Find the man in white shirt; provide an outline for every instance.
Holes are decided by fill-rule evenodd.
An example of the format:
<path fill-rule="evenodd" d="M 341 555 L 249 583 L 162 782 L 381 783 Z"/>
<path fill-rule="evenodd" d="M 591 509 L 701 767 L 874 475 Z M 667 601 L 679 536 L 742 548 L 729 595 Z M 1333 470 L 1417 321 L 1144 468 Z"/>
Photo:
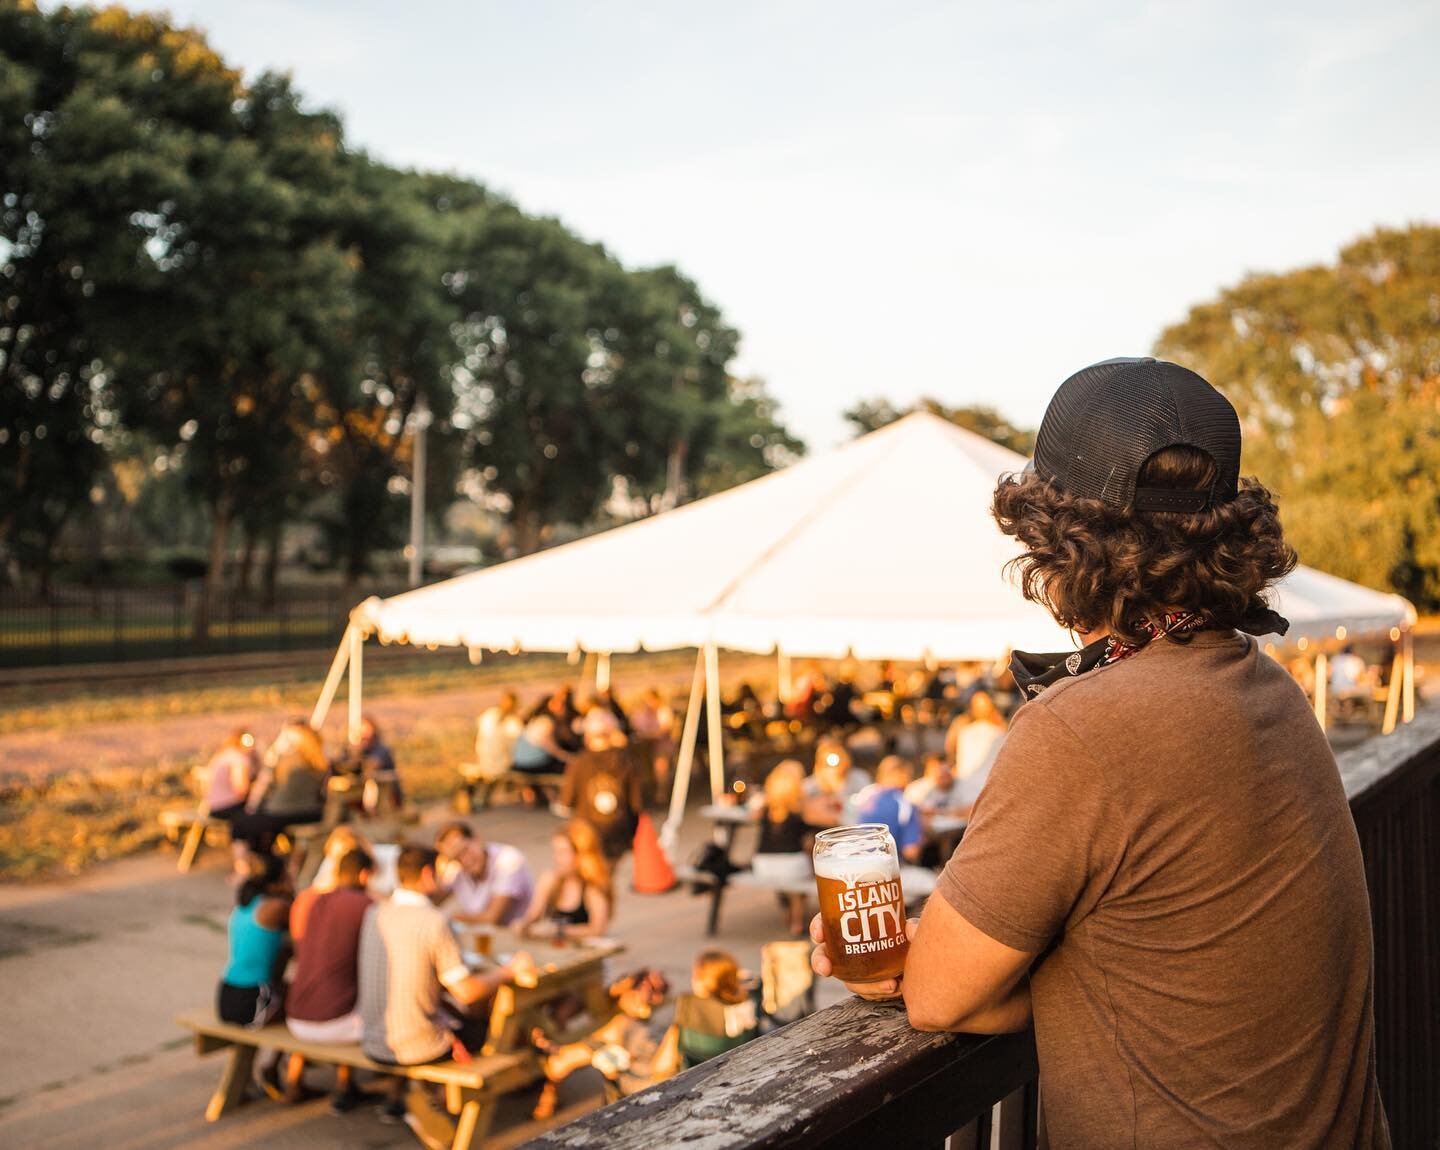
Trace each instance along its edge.
<path fill-rule="evenodd" d="M 519 920 L 529 908 L 533 890 L 533 880 L 525 857 L 516 847 L 506 844 L 485 842 L 471 833 L 456 855 L 456 868 L 446 877 L 444 908 L 451 919 L 462 922 L 489 925 L 508 925 Z"/>

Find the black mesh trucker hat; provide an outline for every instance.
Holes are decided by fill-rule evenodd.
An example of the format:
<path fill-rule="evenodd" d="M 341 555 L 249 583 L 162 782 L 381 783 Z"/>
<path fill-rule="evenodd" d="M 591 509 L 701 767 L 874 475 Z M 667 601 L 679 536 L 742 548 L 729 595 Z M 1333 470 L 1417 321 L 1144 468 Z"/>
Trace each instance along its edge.
<path fill-rule="evenodd" d="M 1199 375 L 1175 364 L 1151 358 L 1117 358 L 1090 365 L 1068 378 L 1053 396 L 1039 428 L 1032 465 L 1035 471 L 1072 495 L 1097 499 L 1122 510 L 1195 512 L 1232 499 L 1237 491 L 1241 450 L 1241 433 L 1237 414 L 1227 399 Z M 1208 491 L 1181 491 L 1137 486 L 1137 476 L 1147 460 L 1160 449 L 1184 444 L 1207 452 L 1216 463 L 1216 479 Z"/>

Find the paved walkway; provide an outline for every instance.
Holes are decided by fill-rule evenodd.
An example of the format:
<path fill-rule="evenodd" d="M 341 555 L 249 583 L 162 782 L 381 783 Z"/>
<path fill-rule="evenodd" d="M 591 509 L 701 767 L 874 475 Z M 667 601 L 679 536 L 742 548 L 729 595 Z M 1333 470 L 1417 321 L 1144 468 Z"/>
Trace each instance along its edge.
<path fill-rule="evenodd" d="M 177 875 L 172 854 L 157 854 L 100 867 L 73 881 L 0 889 L 0 1036 L 0 1146 L 93 1147 L 127 1150 L 191 1147 L 208 1150 L 261 1144 L 276 1148 L 406 1147 L 416 1145 L 406 1129 L 383 1126 L 369 1109 L 339 1118 L 328 1115 L 323 1099 L 290 1109 L 261 1100 L 210 1126 L 201 1117 L 225 1055 L 198 1058 L 172 1020 L 178 1013 L 210 1002 L 226 951 L 224 925 L 231 898 L 221 852 L 212 852 L 191 875 Z M 617 877 L 621 895 L 614 933 L 631 948 L 611 968 L 652 965 L 662 968 L 678 988 L 688 985 L 691 958 L 703 947 L 705 900 L 680 891 L 648 898 L 628 893 L 628 863 Z M 774 899 L 761 892 L 735 888 L 727 898 L 721 943 L 752 969 L 757 969 L 761 944 L 784 935 Z M 482 834 L 521 846 L 536 869 L 544 865 L 555 820 L 545 813 L 513 806 L 488 811 L 472 820 Z M 516 1146 L 542 1129 L 527 1120 L 538 1086 L 504 1104 L 487 1150 Z M 572 1078 L 560 1118 L 572 1117 L 598 1103 L 598 1079 L 585 1072 Z M 707 830 L 694 815 L 685 828 L 681 857 L 688 857 Z M 417 837 L 428 837 L 447 812 L 436 808 Z M 822 1004 L 837 1000 L 844 992 L 831 984 L 822 989 Z"/>

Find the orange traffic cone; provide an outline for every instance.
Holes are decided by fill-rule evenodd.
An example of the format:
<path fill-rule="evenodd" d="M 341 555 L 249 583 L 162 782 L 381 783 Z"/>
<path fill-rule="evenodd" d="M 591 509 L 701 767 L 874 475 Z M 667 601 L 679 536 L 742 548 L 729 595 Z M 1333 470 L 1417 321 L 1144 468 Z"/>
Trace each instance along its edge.
<path fill-rule="evenodd" d="M 639 894 L 657 894 L 667 892 L 675 886 L 675 874 L 669 860 L 661 846 L 653 822 L 647 813 L 641 813 L 633 842 L 633 889 Z"/>

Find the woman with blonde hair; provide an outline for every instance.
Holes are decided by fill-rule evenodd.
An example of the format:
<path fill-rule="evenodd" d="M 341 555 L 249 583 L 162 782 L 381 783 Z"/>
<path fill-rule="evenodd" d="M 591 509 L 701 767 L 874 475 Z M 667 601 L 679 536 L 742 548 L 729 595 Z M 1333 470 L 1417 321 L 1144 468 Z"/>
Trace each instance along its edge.
<path fill-rule="evenodd" d="M 572 937 L 596 937 L 604 935 L 610 923 L 614 902 L 611 870 L 603 852 L 598 834 L 588 822 L 576 819 L 552 836 L 553 866 L 541 875 L 529 909 L 518 926 L 523 935 L 547 933 L 539 924 L 544 921 L 552 932 Z"/>
<path fill-rule="evenodd" d="M 807 885 L 812 877 L 807 841 L 809 830 L 803 816 L 805 768 L 798 760 L 788 759 L 775 766 L 765 780 L 763 796 L 757 796 L 755 806 L 759 808 L 759 842 L 751 863 L 753 873 L 769 880 L 792 880 Z M 802 892 L 781 890 L 777 896 L 786 914 L 790 933 L 799 937 L 806 932 L 807 894 Z"/>
<path fill-rule="evenodd" d="M 263 771 L 250 789 L 244 814 L 233 820 L 233 835 L 261 854 L 269 851 L 276 835 L 287 826 L 318 822 L 322 819 L 329 766 L 319 734 L 303 720 L 297 719 L 286 722 L 265 755 Z"/>

